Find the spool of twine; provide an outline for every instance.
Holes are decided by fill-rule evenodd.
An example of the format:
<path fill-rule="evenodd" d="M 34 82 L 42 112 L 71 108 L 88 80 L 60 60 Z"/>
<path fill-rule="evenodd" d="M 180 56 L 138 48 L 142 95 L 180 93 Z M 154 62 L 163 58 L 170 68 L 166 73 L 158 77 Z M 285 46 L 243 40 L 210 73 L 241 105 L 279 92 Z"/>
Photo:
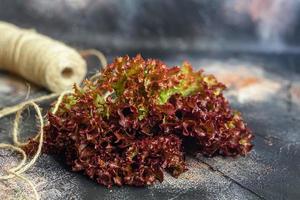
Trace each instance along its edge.
<path fill-rule="evenodd" d="M 0 181 L 11 179 L 16 177 L 25 181 L 29 184 L 33 191 L 35 199 L 40 199 L 40 198 L 35 186 L 24 174 L 37 160 L 41 152 L 43 141 L 43 135 L 44 121 L 40 108 L 36 103 L 59 96 L 51 113 L 55 114 L 65 95 L 72 93 L 69 89 L 75 84 L 80 84 L 86 75 L 87 65 L 83 57 L 92 56 L 97 57 L 103 67 L 107 66 L 107 61 L 102 52 L 94 49 L 90 49 L 79 52 L 61 42 L 52 39 L 46 36 L 37 33 L 31 30 L 21 29 L 11 24 L 0 21 L 0 69 L 14 73 L 34 83 L 45 87 L 54 93 L 19 103 L 19 104 L 0 110 L 0 118 L 8 115 L 17 112 L 12 133 L 13 139 L 13 144 L 0 143 L 0 149 L 9 149 L 17 152 L 22 155 L 22 160 L 17 166 L 8 170 L 8 175 L 0 175 Z M 39 126 L 40 131 L 34 138 L 39 144 L 36 152 L 29 162 L 28 158 L 22 147 L 29 142 L 21 142 L 18 140 L 19 134 L 19 125 L 22 111 L 29 106 L 34 106 L 40 123 Z M 99 72 L 92 77 L 94 78 L 99 76 Z"/>
<path fill-rule="evenodd" d="M 26 79 L 34 83 L 45 87 L 53 92 L 61 92 L 70 89 L 73 85 L 75 83 L 79 84 L 85 77 L 87 68 L 85 61 L 76 50 L 68 46 L 61 42 L 55 40 L 31 30 L 21 29 L 14 25 L 0 21 L 0 69 L 8 71 L 21 76 Z"/>

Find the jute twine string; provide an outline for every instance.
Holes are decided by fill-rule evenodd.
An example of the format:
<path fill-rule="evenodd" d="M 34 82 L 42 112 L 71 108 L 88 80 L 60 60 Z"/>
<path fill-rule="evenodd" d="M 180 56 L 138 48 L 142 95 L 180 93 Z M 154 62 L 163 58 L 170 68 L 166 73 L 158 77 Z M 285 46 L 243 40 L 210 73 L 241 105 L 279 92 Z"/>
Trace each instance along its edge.
<path fill-rule="evenodd" d="M 52 113 L 54 114 L 58 111 L 59 107 L 62 102 L 65 95 L 73 93 L 72 91 L 65 91 L 61 93 L 55 93 L 48 95 L 43 96 L 23 102 L 17 105 L 9 107 L 0 110 L 0 118 L 11 114 L 16 112 L 16 116 L 14 122 L 12 134 L 13 140 L 13 144 L 0 143 L 0 148 L 12 150 L 17 152 L 21 154 L 22 158 L 18 165 L 7 170 L 8 175 L 0 176 L 0 180 L 6 180 L 11 179 L 16 177 L 23 180 L 28 183 L 34 193 L 35 199 L 40 199 L 39 195 L 34 184 L 26 177 L 22 174 L 34 165 L 38 158 L 41 153 L 43 143 L 44 127 L 44 120 L 41 111 L 41 109 L 36 103 L 58 97 L 57 101 L 53 108 Z M 38 148 L 31 160 L 27 162 L 28 158 L 25 152 L 21 147 L 27 145 L 29 142 L 20 142 L 18 138 L 19 136 L 19 125 L 21 117 L 22 112 L 29 106 L 33 106 L 37 114 L 39 122 L 39 132 L 34 138 L 34 140 L 38 140 Z M 80 54 L 84 57 L 92 55 L 96 56 L 99 60 L 103 68 L 108 64 L 107 63 L 105 56 L 100 52 L 93 49 L 80 51 Z M 99 76 L 99 72 L 90 79 L 92 79 Z"/>
<path fill-rule="evenodd" d="M 13 150 L 21 154 L 22 158 L 21 162 L 16 166 L 8 170 L 9 175 L 0 176 L 0 180 L 5 180 L 17 177 L 27 182 L 31 187 L 34 193 L 35 199 L 39 199 L 39 196 L 37 191 L 33 183 L 27 178 L 23 175 L 21 174 L 23 173 L 29 169 L 36 162 L 38 158 L 41 153 L 43 143 L 44 127 L 44 120 L 41 112 L 41 108 L 33 101 L 29 101 L 29 102 L 21 104 L 18 111 L 17 111 L 15 119 L 12 133 L 14 145 L 2 143 L 0 143 L 0 148 L 3 148 Z M 33 106 L 37 114 L 38 118 L 40 124 L 39 125 L 40 129 L 38 134 L 33 138 L 35 139 L 39 139 L 38 142 L 38 147 L 36 152 L 32 158 L 28 163 L 26 163 L 28 158 L 25 152 L 21 147 L 28 144 L 28 142 L 21 142 L 18 140 L 19 132 L 19 122 L 21 118 L 21 115 L 24 109 L 25 109 L 30 106 Z M 54 114 L 56 113 L 62 101 L 64 96 L 69 93 L 72 93 L 69 91 L 65 92 L 63 92 L 59 97 L 57 102 L 56 103 L 52 112 Z"/>
<path fill-rule="evenodd" d="M 52 39 L 46 36 L 40 34 L 32 30 L 21 29 L 14 25 L 0 21 L 0 31 L 1 35 L 0 40 L 0 69 L 12 72 L 38 85 L 42 85 L 51 91 L 57 93 L 71 89 L 74 83 L 80 84 L 80 83 L 85 77 L 87 69 L 86 63 L 82 56 L 74 49 L 61 42 Z"/>
<path fill-rule="evenodd" d="M 35 198 L 39 200 L 39 196 L 35 187 L 33 183 L 28 179 L 24 176 L 21 174 L 24 172 L 32 166 L 37 159 L 41 152 L 42 145 L 43 139 L 43 135 L 44 121 L 42 116 L 40 107 L 35 103 L 34 102 L 30 102 L 28 103 L 23 105 L 17 112 L 16 117 L 14 123 L 13 133 L 14 145 L 0 143 L 0 148 L 5 148 L 9 149 L 14 150 L 22 154 L 22 160 L 17 166 L 12 168 L 8 170 L 9 175 L 0 176 L 0 180 L 5 180 L 10 179 L 15 177 L 15 176 L 21 179 L 26 181 L 31 187 L 34 193 Z M 31 106 L 29 105 L 33 106 L 38 116 L 38 117 L 40 124 L 40 129 L 38 134 L 39 136 L 39 143 L 37 151 L 33 157 L 31 161 L 26 164 L 27 159 L 27 155 L 26 154 L 22 148 L 20 148 L 18 144 L 23 144 L 19 142 L 17 138 L 19 134 L 18 129 L 18 125 L 21 115 L 21 114 L 26 107 Z"/>

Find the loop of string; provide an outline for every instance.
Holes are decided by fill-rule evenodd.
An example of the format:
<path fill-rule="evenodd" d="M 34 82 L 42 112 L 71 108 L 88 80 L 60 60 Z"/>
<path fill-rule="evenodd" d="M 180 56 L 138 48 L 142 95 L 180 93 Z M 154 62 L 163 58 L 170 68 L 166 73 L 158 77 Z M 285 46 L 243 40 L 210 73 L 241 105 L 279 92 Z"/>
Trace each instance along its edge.
<path fill-rule="evenodd" d="M 43 134 L 44 122 L 41 111 L 40 107 L 35 103 L 33 102 L 28 102 L 27 104 L 23 104 L 17 112 L 16 117 L 14 123 L 13 134 L 12 132 L 13 136 L 14 145 L 7 144 L 3 143 L 0 144 L 0 148 L 4 148 L 13 150 L 19 152 L 22 156 L 22 160 L 17 166 L 12 168 L 8 170 L 9 175 L 0 176 L 0 180 L 5 180 L 17 177 L 27 182 L 31 187 L 34 193 L 35 198 L 39 200 L 39 196 L 35 187 L 33 183 L 28 179 L 24 176 L 21 174 L 27 170 L 34 164 L 41 152 L 43 139 Z M 19 147 L 23 145 L 23 143 L 19 142 L 17 138 L 19 134 L 18 125 L 22 113 L 24 109 L 28 107 L 29 106 L 33 106 L 38 116 L 38 117 L 40 124 L 40 129 L 38 134 L 37 134 L 39 138 L 39 143 L 38 148 L 35 154 L 30 162 L 26 163 L 27 159 L 27 155 L 26 154 L 22 148 Z"/>
<path fill-rule="evenodd" d="M 27 182 L 31 187 L 34 193 L 35 199 L 39 199 L 39 196 L 35 187 L 33 183 L 27 178 L 22 174 L 35 164 L 42 150 L 44 130 L 44 120 L 41 112 L 41 108 L 32 100 L 21 104 L 18 106 L 18 110 L 14 122 L 13 131 L 12 133 L 14 145 L 2 143 L 0 143 L 0 148 L 13 150 L 21 154 L 22 158 L 21 162 L 16 166 L 8 170 L 9 175 L 0 176 L 0 180 L 7 180 L 16 177 L 21 179 Z M 19 134 L 19 123 L 23 110 L 30 106 L 33 106 L 37 115 L 40 124 L 39 125 L 40 129 L 38 134 L 34 137 L 34 141 L 38 139 L 38 147 L 36 152 L 30 161 L 26 163 L 28 158 L 25 152 L 21 147 L 27 145 L 29 142 L 21 142 L 18 140 Z M 63 98 L 66 94 L 72 93 L 70 90 L 65 92 L 61 93 L 56 103 L 52 112 L 54 114 L 58 111 L 59 106 L 62 102 Z M 49 99 L 54 96 L 49 95 L 48 97 L 44 96 L 43 100 Z"/>
<path fill-rule="evenodd" d="M 88 56 L 92 56 L 90 55 L 96 56 L 100 63 L 101 63 L 101 67 L 102 69 L 106 67 L 108 63 L 107 64 L 107 60 L 104 54 L 101 52 L 97 50 L 93 49 L 85 49 L 87 50 L 83 50 L 79 51 L 80 55 L 84 57 L 84 58 Z M 91 81 L 94 81 L 95 80 L 100 76 L 100 72 L 98 72 L 96 73 L 88 79 Z"/>
<path fill-rule="evenodd" d="M 95 49 L 86 49 L 84 50 L 80 50 L 79 53 L 83 58 L 87 58 L 85 57 L 93 55 L 96 56 L 99 61 L 100 62 L 102 67 L 105 68 L 103 67 L 107 66 L 107 60 L 104 54 L 101 52 Z"/>

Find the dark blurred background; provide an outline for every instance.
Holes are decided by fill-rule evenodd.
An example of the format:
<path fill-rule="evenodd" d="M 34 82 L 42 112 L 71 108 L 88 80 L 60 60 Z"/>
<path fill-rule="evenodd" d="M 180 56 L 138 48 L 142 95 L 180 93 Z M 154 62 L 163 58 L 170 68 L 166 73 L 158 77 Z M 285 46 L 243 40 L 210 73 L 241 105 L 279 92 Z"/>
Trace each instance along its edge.
<path fill-rule="evenodd" d="M 299 179 L 300 163 L 300 19 L 300 0 L 153 0 L 0 0 L 0 20 L 11 22 L 25 28 L 33 28 L 40 32 L 65 42 L 76 48 L 96 48 L 104 52 L 110 63 L 114 56 L 128 54 L 132 56 L 141 52 L 143 56 L 162 59 L 169 65 L 180 65 L 184 59 L 190 61 L 195 69 L 203 68 L 206 73 L 212 73 L 222 82 L 227 85 L 228 89 L 225 94 L 233 108 L 242 112 L 245 120 L 254 133 L 255 137 L 253 151 L 246 157 L 234 159 L 220 157 L 210 158 L 195 158 L 200 164 L 193 167 L 186 173 L 194 182 L 181 178 L 174 180 L 172 184 L 165 182 L 155 188 L 133 188 L 127 187 L 108 190 L 77 174 L 71 174 L 64 165 L 50 157 L 44 157 L 30 175 L 34 178 L 38 174 L 44 175 L 50 184 L 38 185 L 44 199 L 89 199 L 93 200 L 148 199 L 263 199 L 300 199 Z M 0 107 L 17 104 L 27 98 L 28 88 L 25 81 L 13 77 L 0 71 Z M 8 134 L 12 121 L 5 117 L 0 124 L 0 140 Z M 45 94 L 45 90 L 32 86 L 29 99 Z M 89 66 L 89 76 L 94 74 L 99 68 L 96 58 Z M 32 133 L 33 120 L 23 132 Z M 0 188 L 0 195 L 6 192 Z"/>
<path fill-rule="evenodd" d="M 139 52 L 196 52 L 203 51 L 216 52 L 220 51 L 239 52 L 280 53 L 295 54 L 299 53 L 300 37 L 300 18 L 299 13 L 300 1 L 296 0 L 228 0 L 224 1 L 216 0 L 100 0 L 13 0 L 0 0 L 0 20 L 8 21 L 27 28 L 34 28 L 41 32 L 81 48 L 89 47 L 98 48 L 107 53 L 116 52 L 134 53 Z"/>

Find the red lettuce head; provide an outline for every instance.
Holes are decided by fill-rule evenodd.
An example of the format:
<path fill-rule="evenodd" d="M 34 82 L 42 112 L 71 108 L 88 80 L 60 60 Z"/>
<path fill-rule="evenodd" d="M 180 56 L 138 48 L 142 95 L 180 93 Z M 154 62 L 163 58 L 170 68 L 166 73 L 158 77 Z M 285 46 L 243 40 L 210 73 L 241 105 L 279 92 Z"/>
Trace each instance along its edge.
<path fill-rule="evenodd" d="M 48 114 L 48 124 L 45 128 L 44 152 L 64 155 L 67 163 L 75 171 L 82 171 L 91 178 L 106 186 L 119 185 L 130 185 L 141 186 L 153 184 L 154 182 L 163 180 L 163 170 L 176 177 L 187 170 L 184 159 L 185 152 L 198 152 L 207 156 L 220 155 L 229 156 L 244 155 L 252 149 L 251 141 L 253 136 L 238 112 L 232 111 L 222 92 L 226 88 L 223 84 L 217 81 L 213 75 L 206 75 L 201 71 L 194 71 L 189 63 L 184 63 L 182 67 L 167 67 L 162 61 L 151 59 L 145 60 L 138 54 L 135 58 L 123 57 L 116 58 L 114 62 L 101 71 L 100 77 L 94 81 L 86 80 L 81 88 L 74 86 L 74 94 L 65 96 L 56 114 Z"/>

